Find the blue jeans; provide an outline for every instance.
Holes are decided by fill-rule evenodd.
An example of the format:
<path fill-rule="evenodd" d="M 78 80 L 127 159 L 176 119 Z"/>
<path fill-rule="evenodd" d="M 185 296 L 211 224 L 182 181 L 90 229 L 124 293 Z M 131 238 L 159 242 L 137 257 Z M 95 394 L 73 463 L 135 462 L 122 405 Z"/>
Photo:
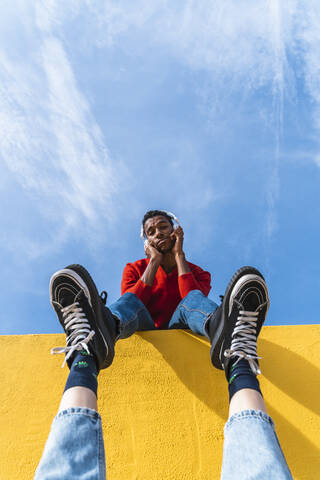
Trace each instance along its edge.
<path fill-rule="evenodd" d="M 204 295 L 200 290 L 192 290 L 178 305 L 169 322 L 168 329 L 189 329 L 198 334 L 208 336 L 205 328 L 211 315 L 217 308 L 217 304 Z M 126 293 L 109 307 L 112 313 L 120 319 L 120 334 L 118 338 L 127 338 L 137 331 L 148 330 L 155 330 L 156 328 L 150 314 L 144 305 L 137 296 L 131 293 Z"/>
<path fill-rule="evenodd" d="M 105 458 L 101 419 L 99 413 L 91 409 L 79 407 L 75 407 L 59 412 L 53 421 L 50 433 L 40 462 L 33 480 L 101 480 L 106 478 Z M 256 479 L 263 480 L 274 478 L 278 480 L 292 479 L 277 439 L 271 418 L 262 412 L 250 410 L 239 413 L 230 418 L 226 425 L 222 473 L 221 478 L 225 480 L 230 480 L 236 478 L 240 480 Z M 211 314 L 217 309 L 217 305 L 198 290 L 193 290 L 180 302 L 170 320 L 168 328 L 173 329 L 184 329 L 188 328 L 194 332 L 208 337 L 206 327 Z M 142 302 L 133 293 L 126 293 L 117 301 L 108 308 L 120 319 L 120 329 L 119 338 L 127 338 L 138 330 L 155 330 L 155 325 L 148 311 Z"/>
<path fill-rule="evenodd" d="M 39 465 L 35 474 L 34 480 L 106 480 L 106 474 L 104 446 L 101 418 L 97 411 L 86 408 L 75 407 L 59 412 L 53 421 L 48 439 Z M 225 427 L 225 433 L 221 479 L 229 480 L 293 480 L 277 439 L 272 419 L 266 414 L 260 411 L 246 410 L 232 416 L 228 421 Z"/>

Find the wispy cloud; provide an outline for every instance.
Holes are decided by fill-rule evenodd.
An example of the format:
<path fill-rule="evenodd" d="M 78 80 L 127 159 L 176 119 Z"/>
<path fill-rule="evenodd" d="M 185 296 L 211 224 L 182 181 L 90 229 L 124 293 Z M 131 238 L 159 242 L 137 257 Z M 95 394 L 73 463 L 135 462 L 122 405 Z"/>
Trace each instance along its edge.
<path fill-rule="evenodd" d="M 106 227 L 114 218 L 112 197 L 120 188 L 118 173 L 122 166 L 117 165 L 117 172 L 113 164 L 101 131 L 91 112 L 89 104 L 78 85 L 68 56 L 61 40 L 53 35 L 50 30 L 50 22 L 55 19 L 54 2 L 51 2 L 52 9 L 36 13 L 43 23 L 37 32 L 38 48 L 32 52 L 23 60 L 15 61 L 7 56 L 4 49 L 0 50 L 1 73 L 0 92 L 0 138 L 1 160 L 9 171 L 13 173 L 28 195 L 39 197 L 38 212 L 33 212 L 51 221 L 55 226 L 55 234 L 47 242 L 40 245 L 32 238 L 24 239 L 28 254 L 33 257 L 58 247 L 78 225 L 88 225 L 94 229 L 99 225 L 98 218 L 103 219 Z"/>
<path fill-rule="evenodd" d="M 89 220 L 95 221 L 107 204 L 116 190 L 116 176 L 111 164 L 110 157 L 104 143 L 100 129 L 91 116 L 88 104 L 78 88 L 69 62 L 61 43 L 57 39 L 50 37 L 44 40 L 41 53 L 43 65 L 48 84 L 48 108 L 50 127 L 56 143 L 56 167 L 60 172 L 60 177 L 65 179 L 58 191 L 60 196 L 71 206 Z"/>

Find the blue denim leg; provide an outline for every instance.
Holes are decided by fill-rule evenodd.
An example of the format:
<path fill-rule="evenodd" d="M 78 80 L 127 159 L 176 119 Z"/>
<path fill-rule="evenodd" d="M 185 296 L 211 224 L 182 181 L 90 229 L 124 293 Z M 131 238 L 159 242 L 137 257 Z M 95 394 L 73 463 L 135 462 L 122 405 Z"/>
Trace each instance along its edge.
<path fill-rule="evenodd" d="M 127 292 L 123 295 L 114 303 L 108 307 L 114 316 L 115 315 L 120 321 L 120 335 L 117 337 L 123 339 L 130 336 L 138 330 L 153 330 L 156 328 L 151 316 L 145 306 L 135 294 Z"/>
<path fill-rule="evenodd" d="M 191 290 L 188 294 L 179 304 L 170 320 L 168 327 L 170 329 L 185 329 L 187 328 L 198 334 L 208 336 L 205 330 L 205 326 L 210 315 L 217 309 L 218 305 L 207 297 L 199 290 Z"/>
<path fill-rule="evenodd" d="M 41 459 L 35 474 L 34 480 L 106 480 L 106 470 L 104 444 L 103 439 L 101 418 L 98 412 L 89 408 L 73 407 L 58 413 L 54 419 L 51 428 Z"/>
<path fill-rule="evenodd" d="M 271 418 L 265 413 L 261 411 L 249 410 L 244 410 L 232 416 L 228 421 L 225 427 L 225 434 L 221 480 L 266 480 L 274 479 L 281 480 L 293 480 L 283 454 L 274 428 L 274 424 Z"/>

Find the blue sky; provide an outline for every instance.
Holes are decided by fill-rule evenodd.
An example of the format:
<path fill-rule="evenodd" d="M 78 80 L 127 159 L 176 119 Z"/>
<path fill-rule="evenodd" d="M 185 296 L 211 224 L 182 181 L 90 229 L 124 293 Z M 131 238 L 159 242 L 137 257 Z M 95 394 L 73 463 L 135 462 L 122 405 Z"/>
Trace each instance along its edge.
<path fill-rule="evenodd" d="M 262 271 L 269 286 L 271 301 L 267 325 L 319 323 L 320 271 L 318 249 L 319 240 L 320 128 L 320 4 L 316 1 L 202 1 L 146 0 L 126 1 L 76 0 L 24 1 L 14 0 L 2 7 L 0 22 L 0 160 L 1 223 L 0 246 L 2 303 L 0 334 L 59 333 L 61 328 L 48 300 L 48 283 L 52 273 L 70 263 L 81 263 L 90 271 L 99 289 L 109 291 L 109 303 L 119 298 L 122 271 L 126 263 L 144 257 L 143 244 L 139 236 L 141 218 L 146 210 L 157 208 L 174 211 L 185 230 L 185 250 L 188 260 L 210 271 L 213 279 L 210 297 L 217 301 L 234 271 L 242 265 L 254 265 Z"/>

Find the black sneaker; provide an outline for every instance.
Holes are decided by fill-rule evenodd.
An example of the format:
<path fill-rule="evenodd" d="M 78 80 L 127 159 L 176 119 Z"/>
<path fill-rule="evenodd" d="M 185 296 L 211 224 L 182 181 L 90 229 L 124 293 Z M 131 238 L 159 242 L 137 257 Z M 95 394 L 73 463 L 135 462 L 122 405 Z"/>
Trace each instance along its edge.
<path fill-rule="evenodd" d="M 258 335 L 265 320 L 269 305 L 269 299 L 267 287 L 264 278 L 260 272 L 253 267 L 246 266 L 239 269 L 233 276 L 228 285 L 221 305 L 220 314 L 215 317 L 214 333 L 209 337 L 212 343 L 211 348 L 211 359 L 214 366 L 219 369 L 223 369 L 227 371 L 231 359 L 237 357 L 247 359 L 254 374 L 261 373 L 259 367 L 256 345 Z"/>
<path fill-rule="evenodd" d="M 56 347 L 51 350 L 52 354 L 66 353 L 62 367 L 67 363 L 70 369 L 72 364 L 72 355 L 77 351 L 85 350 L 91 353 L 95 356 L 98 370 L 105 369 L 112 363 L 114 356 L 114 346 L 116 335 L 116 322 L 110 311 L 104 304 L 103 300 L 99 295 L 95 284 L 90 275 L 85 268 L 80 265 L 70 265 L 63 269 L 58 271 L 50 278 L 50 300 L 52 305 L 58 316 L 59 320 L 67 335 L 66 347 Z"/>

